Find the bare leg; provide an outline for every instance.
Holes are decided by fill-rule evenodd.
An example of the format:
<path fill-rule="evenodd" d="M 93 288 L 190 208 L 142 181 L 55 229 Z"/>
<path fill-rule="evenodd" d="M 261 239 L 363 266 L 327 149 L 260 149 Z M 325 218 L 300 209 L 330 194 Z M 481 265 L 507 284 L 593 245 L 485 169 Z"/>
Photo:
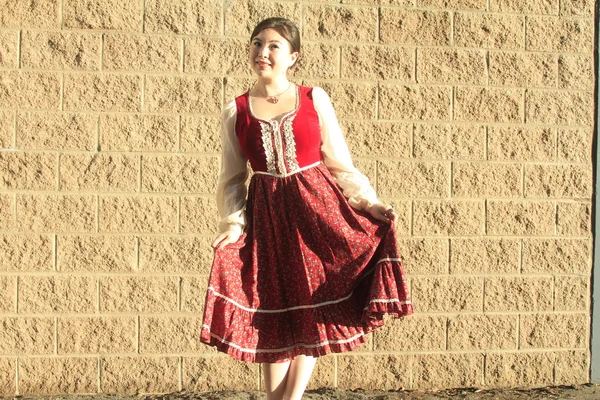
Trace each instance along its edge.
<path fill-rule="evenodd" d="M 311 376 L 315 366 L 317 358 L 309 356 L 300 355 L 293 359 L 290 366 L 285 387 L 285 392 L 283 398 L 285 400 L 300 400 L 303 394 Z"/>
<path fill-rule="evenodd" d="M 262 367 L 264 378 L 265 389 L 267 397 L 267 400 L 282 400 L 286 386 L 287 376 L 291 361 L 280 363 L 262 363 Z"/>

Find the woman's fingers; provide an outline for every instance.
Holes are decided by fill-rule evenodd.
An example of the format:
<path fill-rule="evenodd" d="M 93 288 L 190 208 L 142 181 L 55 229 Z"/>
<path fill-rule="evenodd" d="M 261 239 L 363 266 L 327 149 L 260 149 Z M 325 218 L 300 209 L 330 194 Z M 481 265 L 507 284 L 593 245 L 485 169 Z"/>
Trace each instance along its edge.
<path fill-rule="evenodd" d="M 211 245 L 213 248 L 218 249 L 222 248 L 227 245 L 236 242 L 239 237 L 239 234 L 230 231 L 226 231 L 226 232 L 219 234 L 216 239 L 215 239 Z"/>

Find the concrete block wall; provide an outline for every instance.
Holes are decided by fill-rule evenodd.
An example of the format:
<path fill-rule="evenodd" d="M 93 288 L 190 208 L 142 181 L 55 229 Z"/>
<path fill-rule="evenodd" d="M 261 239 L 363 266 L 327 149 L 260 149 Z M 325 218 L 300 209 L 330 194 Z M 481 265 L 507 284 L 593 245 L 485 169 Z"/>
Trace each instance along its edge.
<path fill-rule="evenodd" d="M 224 101 L 245 91 L 254 81 L 245 52 L 252 26 L 265 17 L 279 15 L 295 20 L 302 30 L 304 54 L 292 81 L 324 88 L 330 93 L 358 167 L 369 176 L 381 197 L 402 214 L 398 229 L 417 315 L 400 321 L 390 321 L 358 351 L 320 359 L 310 387 L 417 388 L 537 386 L 588 382 L 590 317 L 592 154 L 594 110 L 594 15 L 597 5 L 593 0 L 345 0 L 341 1 L 199 0 L 0 0 L 0 395 L 76 393 L 154 393 L 180 390 L 259 389 L 261 378 L 260 366 L 231 360 L 198 342 L 202 310 L 217 220 L 214 196 L 220 146 L 219 112 Z"/>

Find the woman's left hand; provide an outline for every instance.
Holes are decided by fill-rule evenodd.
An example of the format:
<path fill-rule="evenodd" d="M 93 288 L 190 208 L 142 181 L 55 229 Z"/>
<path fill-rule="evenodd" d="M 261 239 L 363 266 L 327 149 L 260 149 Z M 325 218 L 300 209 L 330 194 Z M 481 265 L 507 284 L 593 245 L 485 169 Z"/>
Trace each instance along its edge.
<path fill-rule="evenodd" d="M 381 203 L 378 203 L 371 206 L 368 211 L 373 217 L 379 220 L 389 223 L 393 221 L 395 225 L 398 219 L 398 215 L 393 209 L 390 205 L 385 205 Z"/>

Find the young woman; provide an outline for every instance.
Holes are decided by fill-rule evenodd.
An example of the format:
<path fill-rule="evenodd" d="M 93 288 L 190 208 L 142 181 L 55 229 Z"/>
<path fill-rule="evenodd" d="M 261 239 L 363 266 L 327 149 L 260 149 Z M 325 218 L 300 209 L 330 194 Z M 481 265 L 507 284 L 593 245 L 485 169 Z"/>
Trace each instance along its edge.
<path fill-rule="evenodd" d="M 269 18 L 259 23 L 251 34 L 249 62 L 258 79 L 250 90 L 227 103 L 223 112 L 222 157 L 217 189 L 217 199 L 220 216 L 220 233 L 213 243 L 215 253 L 206 299 L 201 336 L 202 341 L 239 360 L 262 363 L 267 399 L 300 399 L 312 373 L 317 356 L 353 350 L 366 341 L 365 335 L 383 324 L 383 314 L 390 314 L 399 318 L 413 313 L 406 286 L 402 264 L 397 248 L 394 225 L 398 217 L 391 207 L 380 203 L 368 179 L 354 167 L 330 99 L 322 88 L 297 85 L 289 81 L 287 73 L 298 61 L 301 40 L 297 27 L 286 18 Z M 254 172 L 247 189 L 248 161 Z"/>

